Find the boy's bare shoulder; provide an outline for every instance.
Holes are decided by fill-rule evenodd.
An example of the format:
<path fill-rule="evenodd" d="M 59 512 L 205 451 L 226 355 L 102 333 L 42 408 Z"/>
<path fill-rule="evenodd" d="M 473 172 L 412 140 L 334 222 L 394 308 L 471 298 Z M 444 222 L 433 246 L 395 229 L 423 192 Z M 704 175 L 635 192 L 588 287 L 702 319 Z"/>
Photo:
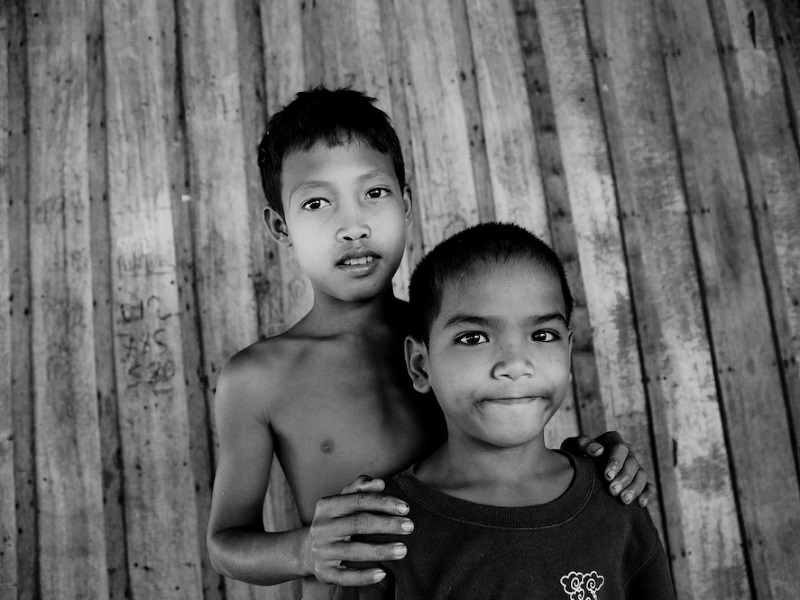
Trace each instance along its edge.
<path fill-rule="evenodd" d="M 282 393 L 293 380 L 294 374 L 314 340 L 310 338 L 287 333 L 261 340 L 235 353 L 229 360 L 220 376 L 217 392 L 217 396 L 239 398 L 244 399 L 248 398 L 260 402 L 270 402 L 282 397 Z"/>

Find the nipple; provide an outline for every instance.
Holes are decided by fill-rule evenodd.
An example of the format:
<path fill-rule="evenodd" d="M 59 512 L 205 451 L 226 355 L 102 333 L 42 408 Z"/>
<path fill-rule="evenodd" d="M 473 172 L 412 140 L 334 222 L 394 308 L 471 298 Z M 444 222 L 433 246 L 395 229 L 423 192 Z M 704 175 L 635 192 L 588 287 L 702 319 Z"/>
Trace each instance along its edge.
<path fill-rule="evenodd" d="M 320 449 L 322 453 L 328 454 L 332 452 L 334 448 L 334 442 L 330 439 L 325 439 L 320 445 Z"/>

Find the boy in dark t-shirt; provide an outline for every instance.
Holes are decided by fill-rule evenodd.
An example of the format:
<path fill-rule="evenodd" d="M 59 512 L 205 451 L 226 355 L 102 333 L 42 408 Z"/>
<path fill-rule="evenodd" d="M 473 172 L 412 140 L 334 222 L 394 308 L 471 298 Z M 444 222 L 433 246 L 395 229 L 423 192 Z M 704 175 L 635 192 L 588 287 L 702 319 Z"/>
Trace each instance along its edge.
<path fill-rule="evenodd" d="M 387 575 L 380 583 L 364 588 L 336 588 L 335 598 L 458 599 L 673 599 L 674 595 L 667 559 L 649 514 L 642 507 L 620 505 L 602 491 L 602 475 L 589 460 L 545 447 L 544 428 L 563 402 L 571 380 L 571 333 L 569 327 L 572 299 L 562 265 L 551 249 L 528 231 L 511 224 L 485 223 L 458 233 L 427 254 L 413 275 L 409 291 L 414 333 L 405 339 L 405 361 L 416 391 L 433 391 L 446 419 L 448 439 L 436 452 L 388 481 L 385 492 L 408 503 L 416 529 L 402 540 L 409 550 L 405 560 L 379 563 Z M 398 538 L 380 536 L 383 544 Z"/>

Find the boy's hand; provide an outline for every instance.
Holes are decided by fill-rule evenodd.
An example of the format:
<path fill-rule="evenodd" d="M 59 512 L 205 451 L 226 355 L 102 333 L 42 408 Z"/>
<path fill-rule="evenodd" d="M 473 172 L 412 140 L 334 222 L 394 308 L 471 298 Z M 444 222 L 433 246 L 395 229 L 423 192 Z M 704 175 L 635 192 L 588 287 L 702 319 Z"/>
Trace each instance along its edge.
<path fill-rule="evenodd" d="M 323 498 L 317 502 L 314 516 L 309 530 L 306 555 L 311 561 L 311 570 L 316 578 L 323 583 L 351 586 L 369 585 L 382 580 L 387 573 L 380 568 L 352 569 L 342 566 L 342 561 L 353 562 L 363 562 L 402 559 L 406 553 L 406 546 L 401 543 L 372 544 L 350 541 L 351 536 L 367 534 L 393 534 L 406 535 L 414 529 L 411 520 L 402 516 L 408 513 L 408 505 L 398 499 L 381 494 L 385 486 L 383 480 L 362 476 L 343 489 L 340 495 Z"/>
<path fill-rule="evenodd" d="M 648 481 L 647 473 L 641 466 L 636 458 L 632 447 L 624 441 L 618 432 L 611 431 L 603 434 L 594 439 L 584 435 L 574 438 L 568 438 L 561 446 L 565 449 L 572 449 L 591 457 L 596 458 L 602 455 L 606 449 L 610 449 L 610 455 L 605 472 L 606 479 L 610 482 L 609 487 L 610 493 L 614 496 L 619 496 L 624 504 L 628 504 L 638 497 L 639 506 L 645 506 L 655 495 L 655 486 Z"/>

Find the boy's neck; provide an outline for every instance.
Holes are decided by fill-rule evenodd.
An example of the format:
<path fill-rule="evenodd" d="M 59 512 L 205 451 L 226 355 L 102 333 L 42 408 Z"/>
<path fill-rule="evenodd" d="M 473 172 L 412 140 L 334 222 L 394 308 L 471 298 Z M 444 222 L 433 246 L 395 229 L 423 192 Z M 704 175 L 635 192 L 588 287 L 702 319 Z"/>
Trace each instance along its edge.
<path fill-rule="evenodd" d="M 385 326 L 394 329 L 401 327 L 405 331 L 407 304 L 394 296 L 392 290 L 388 290 L 368 300 L 360 301 L 344 301 L 321 294 L 316 294 L 312 308 L 303 319 L 303 327 L 320 335 L 331 335 L 367 332 L 377 333 L 376 329 Z"/>
<path fill-rule="evenodd" d="M 433 454 L 418 465 L 416 473 L 421 481 L 447 494 L 476 503 L 497 506 L 524 506 L 542 504 L 555 499 L 566 491 L 572 478 L 573 470 L 567 457 L 546 447 L 542 438 L 528 445 L 511 448 L 490 447 L 468 440 L 451 438 Z"/>

